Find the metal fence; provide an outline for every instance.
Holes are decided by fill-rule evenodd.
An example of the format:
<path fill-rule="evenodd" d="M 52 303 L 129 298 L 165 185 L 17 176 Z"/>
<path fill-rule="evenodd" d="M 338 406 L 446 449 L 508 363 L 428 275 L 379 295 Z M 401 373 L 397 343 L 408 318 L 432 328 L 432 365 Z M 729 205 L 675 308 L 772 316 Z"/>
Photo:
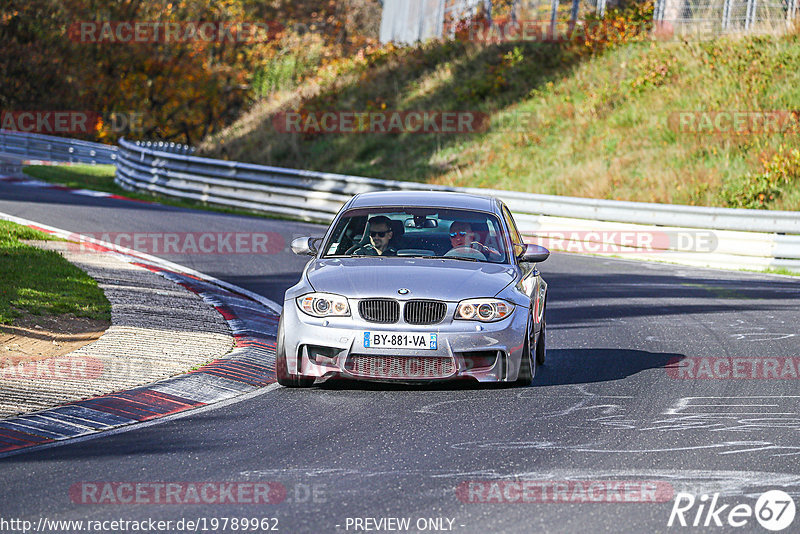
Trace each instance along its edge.
<path fill-rule="evenodd" d="M 424 41 L 428 39 L 441 37 L 444 19 L 444 0 L 384 0 L 382 14 L 380 32 L 380 39 L 382 43 L 391 42 L 410 44 L 419 41 Z"/>
<path fill-rule="evenodd" d="M 383 7 L 380 38 L 382 42 L 392 42 L 410 44 L 432 38 L 453 37 L 459 23 L 468 23 L 481 13 L 486 17 L 498 16 L 502 18 L 530 22 L 579 20 L 579 17 L 591 13 L 602 16 L 606 10 L 607 0 L 518 0 L 507 5 L 501 11 L 495 8 L 496 3 L 489 0 L 385 0 Z"/>
<path fill-rule="evenodd" d="M 457 191 L 495 196 L 507 203 L 514 213 L 522 233 L 533 241 L 556 234 L 584 236 L 567 238 L 573 244 L 582 239 L 584 245 L 597 240 L 596 235 L 611 243 L 620 232 L 645 232 L 675 235 L 711 232 L 714 242 L 713 250 L 691 250 L 670 244 L 655 254 L 627 247 L 623 257 L 653 259 L 685 264 L 726 268 L 783 268 L 800 272 L 800 212 L 772 211 L 671 205 L 567 197 L 474 188 L 460 188 L 283 168 L 196 157 L 191 148 L 173 143 L 120 141 L 119 147 L 17 132 L 0 131 L 0 152 L 59 161 L 112 162 L 117 166 L 115 181 L 124 188 L 153 193 L 314 222 L 328 223 L 353 194 L 378 190 Z"/>
<path fill-rule="evenodd" d="M 524 21 L 549 22 L 552 26 L 559 22 L 586 20 L 587 14 L 603 17 L 608 9 L 618 6 L 619 0 L 518 0 L 503 3 L 490 0 L 384 0 L 380 36 L 382 42 L 394 42 L 410 44 L 432 38 L 452 38 L 459 23 L 472 20 L 480 14 L 486 19 L 496 17 Z M 720 35 L 743 33 L 775 33 L 785 31 L 797 22 L 800 0 L 656 0 L 653 21 L 658 22 L 661 39 L 667 29 L 676 37 L 712 37 Z"/>
<path fill-rule="evenodd" d="M 798 0 L 657 0 L 654 20 L 668 23 L 676 35 L 687 35 L 712 36 L 743 33 L 778 33 L 792 27 L 797 20 L 798 10 Z"/>
<path fill-rule="evenodd" d="M 116 180 L 123 187 L 209 203 L 327 224 L 350 197 L 357 193 L 381 190 L 457 191 L 496 196 L 508 204 L 517 217 L 522 232 L 531 238 L 579 229 L 586 230 L 679 232 L 688 229 L 714 230 L 715 250 L 695 251 L 668 248 L 659 254 L 636 254 L 635 250 L 626 251 L 625 257 L 641 257 L 695 265 L 747 268 L 779 267 L 800 271 L 800 212 L 787 212 L 667 205 L 566 197 L 473 188 L 459 188 L 283 168 L 212 159 L 158 151 L 123 139 L 120 143 Z"/>
<path fill-rule="evenodd" d="M 51 161 L 99 164 L 115 164 L 118 150 L 116 146 L 54 136 L 28 133 L 6 130 L 0 130 L 0 152 Z"/>

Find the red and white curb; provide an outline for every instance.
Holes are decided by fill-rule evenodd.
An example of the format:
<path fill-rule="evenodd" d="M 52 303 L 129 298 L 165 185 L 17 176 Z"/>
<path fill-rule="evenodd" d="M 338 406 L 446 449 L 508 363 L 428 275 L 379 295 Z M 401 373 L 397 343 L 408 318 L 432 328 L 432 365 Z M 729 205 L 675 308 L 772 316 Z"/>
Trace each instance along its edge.
<path fill-rule="evenodd" d="M 192 372 L 148 385 L 75 402 L 69 404 L 0 421 L 0 457 L 33 447 L 45 446 L 52 443 L 164 417 L 169 415 L 231 399 L 257 390 L 274 382 L 275 346 L 280 305 L 255 293 L 177 264 L 129 249 L 9 215 L 0 213 L 0 218 L 36 229 L 61 238 L 82 242 L 83 246 L 118 255 L 121 259 L 145 268 L 174 282 L 197 294 L 214 307 L 223 315 L 234 335 L 235 347 L 232 351 Z"/>

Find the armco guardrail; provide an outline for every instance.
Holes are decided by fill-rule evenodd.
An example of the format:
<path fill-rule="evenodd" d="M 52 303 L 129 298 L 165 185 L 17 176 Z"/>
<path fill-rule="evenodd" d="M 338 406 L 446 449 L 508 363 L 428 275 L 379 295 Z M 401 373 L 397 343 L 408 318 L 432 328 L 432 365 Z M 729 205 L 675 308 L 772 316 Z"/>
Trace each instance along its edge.
<path fill-rule="evenodd" d="M 291 169 L 204 158 L 161 151 L 142 143 L 136 143 L 121 139 L 118 159 L 116 181 L 124 187 L 217 204 L 325 223 L 330 221 L 343 204 L 356 193 L 378 190 L 445 190 L 494 195 L 504 200 L 516 215 L 522 232 L 532 240 L 552 241 L 553 235 L 561 236 L 558 241 L 590 243 L 614 235 L 614 231 L 659 233 L 668 238 L 658 253 L 637 250 L 635 246 L 617 243 L 612 253 L 600 250 L 595 253 L 672 261 L 685 264 L 758 269 L 775 266 L 800 271 L 800 234 L 800 219 L 800 212 L 787 212 L 669 205 L 576 198 L 472 188 L 459 188 Z M 699 229 L 714 231 L 712 243 L 700 248 L 686 243 Z M 597 229 L 607 229 L 606 234 L 596 234 Z"/>
<path fill-rule="evenodd" d="M 159 152 L 164 152 L 173 154 L 192 155 L 196 149 L 188 145 L 180 144 L 172 142 L 160 141 L 137 141 L 136 145 Z"/>
<path fill-rule="evenodd" d="M 196 157 L 189 147 L 164 142 L 131 142 L 121 138 L 119 147 L 33 134 L 0 131 L 0 151 L 58 161 L 113 162 L 117 165 L 116 181 L 127 189 L 149 191 L 169 196 L 196 200 L 227 207 L 240 208 L 324 223 L 329 222 L 344 203 L 356 193 L 378 190 L 448 190 L 492 195 L 503 199 L 514 212 L 521 231 L 529 241 L 541 243 L 553 249 L 613 255 L 629 258 L 653 259 L 691 265 L 731 268 L 783 268 L 800 272 L 800 212 L 790 212 L 698 207 L 589 199 L 472 188 L 459 188 L 291 169 Z M 653 241 L 656 250 L 645 250 L 626 239 L 632 235 L 644 236 Z"/>
<path fill-rule="evenodd" d="M 154 150 L 141 143 L 133 143 L 121 138 L 116 180 L 124 187 L 144 190 L 231 207 L 250 209 L 272 214 L 289 216 L 315 222 L 329 222 L 345 202 L 356 193 L 385 189 L 408 189 L 427 190 L 444 188 L 412 183 L 281 168 L 167 153 Z"/>
<path fill-rule="evenodd" d="M 115 164 L 118 150 L 116 146 L 54 136 L 6 130 L 0 130 L 0 152 L 51 161 L 88 163 L 95 164 Z"/>

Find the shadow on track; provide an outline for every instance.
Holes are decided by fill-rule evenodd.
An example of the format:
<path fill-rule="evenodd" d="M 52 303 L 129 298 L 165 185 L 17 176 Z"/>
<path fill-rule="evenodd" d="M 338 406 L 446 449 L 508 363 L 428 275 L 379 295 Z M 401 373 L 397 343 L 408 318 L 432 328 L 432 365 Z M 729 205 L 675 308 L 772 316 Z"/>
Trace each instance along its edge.
<path fill-rule="evenodd" d="M 629 273 L 599 274 L 575 274 L 550 273 L 543 275 L 549 284 L 548 299 L 548 327 L 556 329 L 611 320 L 642 317 L 668 317 L 701 314 L 743 311 L 755 311 L 770 312 L 796 308 L 796 303 L 800 297 L 800 281 L 777 279 L 760 280 L 718 279 L 711 277 L 693 277 Z"/>
<path fill-rule="evenodd" d="M 685 358 L 683 354 L 669 353 L 656 353 L 640 350 L 599 348 L 595 349 L 549 349 L 547 353 L 548 364 L 537 367 L 536 376 L 531 387 L 584 384 L 620 380 L 649 369 L 665 368 Z M 332 379 L 314 387 L 316 389 L 335 390 L 384 391 L 449 391 L 503 389 L 521 387 L 511 383 L 479 383 L 469 379 L 437 383 L 403 384 Z"/>
<path fill-rule="evenodd" d="M 620 380 L 650 369 L 665 368 L 685 358 L 683 354 L 671 353 L 657 353 L 640 350 L 601 348 L 591 348 L 587 349 L 549 349 L 547 353 L 548 363 L 544 366 L 538 368 L 532 387 L 543 386 L 584 384 Z"/>

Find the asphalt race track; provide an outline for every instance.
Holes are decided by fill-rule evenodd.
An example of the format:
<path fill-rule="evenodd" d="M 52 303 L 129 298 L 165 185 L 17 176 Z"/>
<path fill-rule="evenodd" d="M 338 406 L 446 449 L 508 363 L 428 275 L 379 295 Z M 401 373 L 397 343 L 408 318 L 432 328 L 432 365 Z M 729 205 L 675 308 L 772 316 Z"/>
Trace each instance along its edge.
<path fill-rule="evenodd" d="M 719 495 L 719 504 L 729 505 L 721 520 L 736 503 L 754 506 L 760 493 L 775 488 L 800 497 L 800 383 L 790 357 L 800 358 L 800 278 L 738 273 L 558 253 L 539 267 L 548 282 L 548 363 L 538 371 L 532 387 L 397 387 L 354 383 L 295 390 L 273 386 L 239 402 L 115 434 L 0 459 L 0 517 L 31 520 L 181 520 L 209 520 L 213 518 L 275 518 L 280 532 L 363 532 L 386 523 L 356 522 L 356 518 L 409 518 L 412 532 L 442 527 L 457 532 L 766 532 L 752 516 L 743 527 L 667 527 L 676 493 Z M 276 220 L 216 214 L 0 183 L 0 211 L 76 232 L 279 232 L 287 244 L 292 237 L 322 233 L 323 227 Z M 69 489 L 84 482 L 201 482 L 206 481 L 279 482 L 288 493 L 276 504 L 77 504 Z M 171 254 L 164 257 L 282 302 L 283 290 L 297 281 L 306 259 L 292 255 L 287 246 L 278 254 Z M 485 502 L 492 494 L 463 488 L 490 488 L 495 481 L 527 481 L 559 483 L 564 491 L 556 502 Z M 594 482 L 610 489 L 612 482 L 653 485 L 659 489 L 654 502 L 616 502 L 610 490 L 594 494 L 598 502 L 575 502 L 574 490 Z M 726 364 L 701 379 L 678 378 L 676 364 L 693 358 L 698 376 L 725 357 Z M 778 362 L 773 374 L 753 379 L 748 373 L 767 360 Z M 499 500 L 522 500 L 512 491 Z M 691 524 L 699 507 L 685 513 Z M 735 360 L 751 366 L 733 371 Z"/>

